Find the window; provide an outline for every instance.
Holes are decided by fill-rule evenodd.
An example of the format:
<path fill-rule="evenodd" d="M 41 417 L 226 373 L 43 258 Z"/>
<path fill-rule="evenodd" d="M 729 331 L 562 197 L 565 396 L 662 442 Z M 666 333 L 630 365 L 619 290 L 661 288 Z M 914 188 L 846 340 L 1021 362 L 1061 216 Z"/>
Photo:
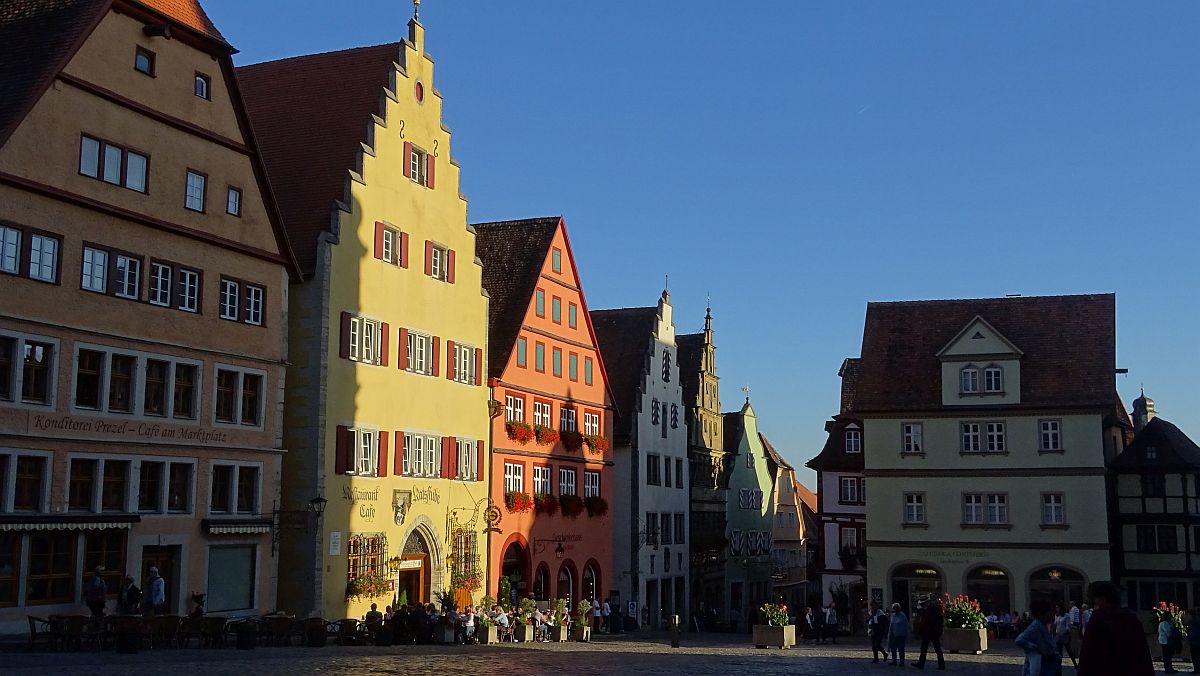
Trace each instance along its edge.
<path fill-rule="evenodd" d="M 368 364 L 381 364 L 381 354 L 382 326 L 379 321 L 358 316 L 350 317 L 349 330 L 349 359 Z M 414 334 L 410 333 L 410 345 L 413 341 Z M 417 372 L 426 372 L 417 368 Z M 432 358 L 428 359 L 431 367 Z"/>
<path fill-rule="evenodd" d="M 545 292 L 541 289 L 537 289 L 535 293 L 535 312 L 538 317 L 545 317 Z"/>
<path fill-rule="evenodd" d="M 155 53 L 140 47 L 136 47 L 135 52 L 135 70 L 142 73 L 153 77 L 155 73 Z"/>
<path fill-rule="evenodd" d="M 664 349 L 662 353 L 662 364 L 661 369 L 662 381 L 668 384 L 671 380 L 671 370 L 672 372 L 670 350 Z"/>
<path fill-rule="evenodd" d="M 1042 509 L 1041 516 L 1043 525 L 1061 525 L 1065 524 L 1064 504 L 1064 495 L 1061 493 L 1047 493 L 1042 495 Z"/>
<path fill-rule="evenodd" d="M 963 524 L 980 524 L 984 523 L 983 507 L 983 496 L 980 494 L 963 494 Z"/>
<path fill-rule="evenodd" d="M 432 346 L 433 340 L 431 336 L 411 331 L 408 332 L 407 351 L 407 371 L 427 375 L 432 374 Z"/>
<path fill-rule="evenodd" d="M 1144 450 L 1144 456 L 1145 460 L 1149 461 L 1153 461 L 1157 460 L 1157 450 L 1155 446 L 1146 446 Z"/>
<path fill-rule="evenodd" d="M 21 257 L 21 231 L 7 226 L 0 226 L 0 273 L 19 274 L 19 264 Z"/>
<path fill-rule="evenodd" d="M 441 437 L 412 433 L 404 434 L 402 472 L 406 476 L 420 477 L 425 476 L 433 478 L 439 477 L 441 473 Z"/>
<path fill-rule="evenodd" d="M 478 479 L 478 466 L 476 448 L 476 442 L 468 439 L 456 439 L 457 467 L 456 479 L 473 481 Z"/>
<path fill-rule="evenodd" d="M 111 529 L 99 531 L 88 531 L 84 537 L 83 571 L 93 571 L 102 566 L 104 570 L 101 576 L 105 583 L 107 595 L 114 595 L 118 593 L 124 580 L 126 541 L 126 530 Z"/>
<path fill-rule="evenodd" d="M 511 395 L 506 395 L 505 401 L 506 407 L 506 421 L 513 422 L 524 422 L 524 399 Z"/>
<path fill-rule="evenodd" d="M 421 185 L 428 185 L 427 172 L 428 156 L 426 152 L 414 146 L 411 146 L 409 173 L 411 180 Z"/>
<path fill-rule="evenodd" d="M 245 323 L 260 326 L 263 324 L 263 310 L 265 291 L 264 287 L 248 284 L 246 285 L 245 310 Z"/>
<path fill-rule="evenodd" d="M 534 466 L 533 471 L 533 491 L 535 494 L 546 495 L 552 494 L 551 477 L 551 468 L 548 466 Z"/>
<path fill-rule="evenodd" d="M 1140 525 L 1136 527 L 1137 545 L 1137 551 L 1141 553 L 1178 553 L 1177 528 L 1172 525 Z"/>
<path fill-rule="evenodd" d="M 219 367 L 216 369 L 215 420 L 219 423 L 261 426 L 262 416 L 265 374 Z"/>
<path fill-rule="evenodd" d="M 28 278 L 40 281 L 55 283 L 58 278 L 58 263 L 59 239 L 50 235 L 34 234 L 30 238 L 29 269 Z"/>
<path fill-rule="evenodd" d="M 647 454 L 646 458 L 647 464 L 646 480 L 648 485 L 661 485 L 660 474 L 660 456 L 656 454 Z"/>
<path fill-rule="evenodd" d="M 227 193 L 227 214 L 240 217 L 242 206 L 242 193 L 241 189 L 233 186 L 228 186 Z"/>
<path fill-rule="evenodd" d="M 988 393 L 999 393 L 1003 392 L 1003 372 L 1001 367 L 989 367 L 984 370 L 984 391 Z"/>
<path fill-rule="evenodd" d="M 1149 498 L 1160 498 L 1165 496 L 1166 492 L 1165 474 L 1143 474 L 1141 478 L 1143 496 Z"/>
<path fill-rule="evenodd" d="M 552 321 L 555 323 L 561 323 L 561 316 L 562 302 L 559 297 L 555 296 L 552 300 Z"/>
<path fill-rule="evenodd" d="M 172 266 L 163 263 L 151 262 L 149 300 L 151 304 L 162 306 L 170 306 L 171 302 L 172 278 Z"/>
<path fill-rule="evenodd" d="M 672 483 L 672 465 L 671 458 L 664 458 L 663 486 L 670 487 Z"/>
<path fill-rule="evenodd" d="M 37 512 L 45 511 L 45 500 L 47 496 L 46 474 L 50 459 L 40 456 L 16 456 L 16 465 L 13 488 L 13 510 Z"/>
<path fill-rule="evenodd" d="M 145 372 L 143 392 L 143 411 L 145 415 L 163 417 L 169 414 L 168 385 L 171 363 L 165 361 L 153 359 L 147 359 L 145 363 Z"/>
<path fill-rule="evenodd" d="M 381 257 L 386 263 L 399 264 L 398 247 L 400 237 L 400 233 L 393 228 L 383 227 L 379 235 L 381 238 Z"/>
<path fill-rule="evenodd" d="M 143 461 L 140 468 L 140 473 L 138 497 L 138 510 L 154 512 L 158 510 L 161 502 L 165 468 L 164 463 Z"/>
<path fill-rule="evenodd" d="M 601 433 L 600 422 L 600 418 L 599 414 L 586 412 L 584 414 L 584 434 L 589 435 L 598 435 Z"/>
<path fill-rule="evenodd" d="M 552 422 L 551 415 L 551 404 L 547 402 L 534 401 L 534 419 L 535 425 L 540 425 L 546 427 L 550 427 Z"/>
<path fill-rule="evenodd" d="M 559 473 L 559 496 L 571 496 L 576 495 L 576 469 L 560 468 Z"/>
<path fill-rule="evenodd" d="M 844 550 L 848 550 L 852 553 L 856 553 L 858 546 L 858 529 L 851 527 L 842 527 L 840 530 L 840 548 Z"/>
<path fill-rule="evenodd" d="M 601 476 L 599 472 L 584 470 L 584 497 L 599 497 L 601 493 L 600 486 Z"/>
<path fill-rule="evenodd" d="M 524 466 L 520 464 L 506 462 L 504 465 L 504 483 L 506 492 L 524 492 L 523 475 Z"/>
<path fill-rule="evenodd" d="M 1045 451 L 1061 451 L 1063 448 L 1062 442 L 1061 425 L 1061 420 L 1042 420 L 1039 422 L 1040 430 L 1040 450 Z"/>
<path fill-rule="evenodd" d="M 68 490 L 68 510 L 89 512 L 94 510 L 94 501 L 95 489 L 98 478 L 98 461 L 94 459 L 73 458 L 70 462 L 70 474 Z M 5 462 L 1 458 L 0 463 Z"/>
<path fill-rule="evenodd" d="M 517 366 L 523 368 L 527 366 L 527 340 L 523 337 L 519 337 L 517 340 Z"/>
<path fill-rule="evenodd" d="M 194 78 L 194 93 L 196 97 L 211 101 L 211 81 L 208 75 L 197 72 Z"/>
<path fill-rule="evenodd" d="M 535 345 L 535 370 L 539 372 L 545 372 L 545 345 L 538 341 Z"/>
<path fill-rule="evenodd" d="M 23 358 L 23 367 L 21 379 L 21 402 L 26 403 L 45 405 L 51 404 L 52 382 L 52 368 L 54 353 L 54 346 L 48 343 L 38 342 L 26 339 L 24 343 Z"/>
<path fill-rule="evenodd" d="M 658 543 L 658 536 L 659 522 L 657 513 L 651 512 L 647 512 L 645 522 L 647 544 L 657 547 Z"/>
<path fill-rule="evenodd" d="M 192 472 L 192 465 L 188 463 L 170 463 L 169 470 L 167 497 L 167 511 L 174 513 L 191 513 Z"/>
<path fill-rule="evenodd" d="M 75 596 L 74 582 L 75 578 L 77 531 L 61 531 L 35 532 L 28 535 L 29 549 L 29 565 L 26 589 L 26 604 L 69 603 Z"/>
<path fill-rule="evenodd" d="M 236 511 L 240 514 L 253 514 L 257 512 L 257 501 L 259 482 L 259 468 L 248 466 L 239 466 L 237 474 L 237 494 Z"/>
<path fill-rule="evenodd" d="M 683 461 L 681 457 L 675 460 L 676 468 L 676 488 L 684 489 Z"/>
<path fill-rule="evenodd" d="M 681 513 L 676 513 L 674 516 L 675 532 L 675 540 L 676 544 L 684 544 L 685 542 L 686 529 L 685 524 L 685 516 Z"/>
<path fill-rule="evenodd" d="M 474 574 L 479 568 L 479 557 L 478 534 L 473 531 L 462 529 L 454 536 L 452 549 L 453 563 L 453 572 L 465 579 Z"/>
<path fill-rule="evenodd" d="M 672 515 L 668 513 L 662 513 L 659 515 L 660 519 L 660 528 L 659 532 L 662 544 L 669 544 L 673 542 L 672 531 Z"/>
<path fill-rule="evenodd" d="M 188 169 L 186 177 L 185 208 L 199 212 L 204 212 L 205 208 L 206 190 L 207 175 Z"/>
<path fill-rule="evenodd" d="M 112 143 L 84 135 L 81 140 L 79 174 L 143 193 L 147 191 L 148 156 Z"/>
<path fill-rule="evenodd" d="M 855 504 L 859 502 L 858 488 L 859 484 L 858 479 L 854 477 L 840 477 L 839 503 L 844 503 Z"/>
<path fill-rule="evenodd" d="M 987 519 L 989 524 L 998 525 L 1008 524 L 1007 496 L 1004 494 L 990 494 L 987 496 L 988 506 Z"/>
<path fill-rule="evenodd" d="M 387 578 L 388 574 L 386 565 L 387 557 L 387 544 L 386 537 L 382 534 L 354 534 L 349 537 L 347 548 L 348 566 L 348 582 L 360 577 L 370 575 Z"/>
<path fill-rule="evenodd" d="M 960 372 L 960 393 L 977 393 L 979 390 L 979 384 L 978 380 L 979 376 L 977 367 L 972 366 L 966 366 Z"/>
<path fill-rule="evenodd" d="M 117 461 L 107 459 L 102 462 L 101 507 L 101 512 L 127 512 L 128 489 L 131 463 L 127 460 Z"/>
<path fill-rule="evenodd" d="M 578 381 L 578 354 L 573 352 L 569 354 L 568 361 L 568 376 L 571 381 Z"/>
<path fill-rule="evenodd" d="M 593 383 L 593 361 L 591 357 L 584 357 L 584 380 L 585 384 L 590 385 Z"/>
<path fill-rule="evenodd" d="M 861 453 L 862 449 L 862 433 L 858 430 L 845 430 L 845 453 Z"/>
<path fill-rule="evenodd" d="M 577 315 L 578 309 L 576 303 L 568 303 L 568 326 L 571 328 L 577 328 Z"/>
<path fill-rule="evenodd" d="M 115 264 L 116 272 L 114 292 L 116 296 L 136 300 L 140 298 L 140 284 L 141 260 L 130 256 L 122 255 L 117 255 Z"/>
<path fill-rule="evenodd" d="M 560 424 L 559 429 L 564 432 L 572 432 L 577 431 L 576 422 L 576 409 L 566 406 L 560 406 Z"/>
<path fill-rule="evenodd" d="M 552 270 L 556 273 L 561 273 L 561 250 L 557 248 L 552 248 Z"/>
<path fill-rule="evenodd" d="M 210 512 L 215 513 L 242 514 L 258 514 L 261 468 L 256 464 L 214 463 L 211 469 Z"/>
<path fill-rule="evenodd" d="M 961 423 L 961 452 L 981 452 L 981 439 L 980 424 L 976 423 Z"/>
<path fill-rule="evenodd" d="M 986 424 L 986 431 L 987 451 L 997 453 L 1006 452 L 1005 427 L 1004 423 L 1000 422 L 990 422 Z"/>
<path fill-rule="evenodd" d="M 904 423 L 902 426 L 902 452 L 907 453 L 918 454 L 923 453 L 923 427 L 922 423 Z"/>
<path fill-rule="evenodd" d="M 446 248 L 433 245 L 430 249 L 430 276 L 436 280 L 449 281 L 449 252 Z"/>
<path fill-rule="evenodd" d="M 174 364 L 174 371 L 172 416 L 177 419 L 195 420 L 197 418 L 196 403 L 197 399 L 196 395 L 198 366 L 189 364 Z"/>
<path fill-rule="evenodd" d="M 904 493 L 904 524 L 926 524 L 925 497 L 923 493 Z"/>
<path fill-rule="evenodd" d="M 562 377 L 562 350 L 559 348 L 553 348 L 552 355 L 552 374 L 557 377 Z"/>
<path fill-rule="evenodd" d="M 221 289 L 219 307 L 219 316 L 223 319 L 237 321 L 239 317 L 240 287 L 239 283 L 235 281 L 223 278 L 220 283 Z"/>
<path fill-rule="evenodd" d="M 455 365 L 454 380 L 461 383 L 472 384 L 476 383 L 475 354 L 475 348 L 469 345 L 454 343 L 455 357 Z"/>
<path fill-rule="evenodd" d="M 223 612 L 255 609 L 257 546 L 252 544 L 213 546 L 208 551 L 207 610 L 211 612 Z"/>
<path fill-rule="evenodd" d="M 114 354 L 110 357 L 108 401 L 108 406 L 107 410 L 111 413 L 132 413 L 134 401 L 135 373 L 137 359 L 134 355 Z"/>
<path fill-rule="evenodd" d="M 92 350 L 80 349 L 78 355 L 76 370 L 76 377 L 75 406 L 80 408 L 101 409 L 101 391 L 106 357 L 105 353 Z"/>
<path fill-rule="evenodd" d="M 199 312 L 200 277 L 200 273 L 196 271 L 183 268 L 179 268 L 179 299 L 178 309 L 190 312 Z"/>
<path fill-rule="evenodd" d="M 102 293 L 106 292 L 108 253 L 103 250 L 85 246 L 83 250 L 83 255 L 81 279 L 81 289 Z"/>

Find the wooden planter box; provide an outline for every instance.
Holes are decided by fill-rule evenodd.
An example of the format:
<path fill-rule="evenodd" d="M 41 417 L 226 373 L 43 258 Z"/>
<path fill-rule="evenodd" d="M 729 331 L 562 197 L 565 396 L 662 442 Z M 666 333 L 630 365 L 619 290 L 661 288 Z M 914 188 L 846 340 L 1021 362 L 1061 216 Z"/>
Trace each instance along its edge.
<path fill-rule="evenodd" d="M 591 634 L 592 630 L 591 627 L 581 624 L 577 624 L 572 630 L 572 640 L 579 642 L 590 642 Z"/>
<path fill-rule="evenodd" d="M 966 653 L 981 654 L 988 649 L 987 629 L 964 629 L 946 628 L 943 633 L 942 640 L 942 646 L 946 651 L 954 653 Z"/>
<path fill-rule="evenodd" d="M 499 635 L 499 627 L 495 625 L 487 627 L 477 627 L 476 631 L 480 644 L 497 644 L 500 642 Z"/>
<path fill-rule="evenodd" d="M 556 625 L 551 627 L 550 628 L 550 633 L 549 637 L 552 642 L 567 642 L 569 637 L 567 628 L 560 625 Z"/>
<path fill-rule="evenodd" d="M 534 639 L 534 633 L 535 629 L 532 625 L 524 624 L 519 624 L 514 627 L 514 639 L 518 642 L 532 642 Z"/>
<path fill-rule="evenodd" d="M 758 648 L 776 647 L 782 649 L 789 649 L 796 644 L 795 631 L 795 625 L 775 626 L 755 624 L 752 628 L 753 645 Z"/>

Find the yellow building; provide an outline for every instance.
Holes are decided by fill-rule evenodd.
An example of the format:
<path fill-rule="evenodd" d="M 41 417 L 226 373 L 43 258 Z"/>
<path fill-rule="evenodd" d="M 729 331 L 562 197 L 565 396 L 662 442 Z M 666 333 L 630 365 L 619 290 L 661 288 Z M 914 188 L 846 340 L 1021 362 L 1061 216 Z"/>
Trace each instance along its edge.
<path fill-rule="evenodd" d="M 411 601 L 427 601 L 443 589 L 481 590 L 484 566 L 478 551 L 488 509 L 487 472 L 489 413 L 485 362 L 487 301 L 475 255 L 475 234 L 466 222 L 466 202 L 459 192 L 459 168 L 450 157 L 450 134 L 441 121 L 442 97 L 433 87 L 433 61 L 424 51 L 423 28 L 415 17 L 403 42 L 286 59 L 240 68 L 238 75 L 284 221 L 306 279 L 292 289 L 289 327 L 291 352 L 284 425 L 290 452 L 283 465 L 283 520 L 298 526 L 283 533 L 279 601 L 282 608 L 334 617 L 361 616 L 374 601 L 382 608 L 400 594 Z M 307 515 L 318 508 L 317 497 L 328 501 L 319 519 Z"/>

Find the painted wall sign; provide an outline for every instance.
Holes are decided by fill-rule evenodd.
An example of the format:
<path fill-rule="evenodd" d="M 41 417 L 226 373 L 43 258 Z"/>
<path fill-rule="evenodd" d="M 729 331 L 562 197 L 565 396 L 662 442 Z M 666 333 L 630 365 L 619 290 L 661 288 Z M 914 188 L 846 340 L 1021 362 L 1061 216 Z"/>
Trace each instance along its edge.
<path fill-rule="evenodd" d="M 417 503 L 427 503 L 440 504 L 440 491 L 436 488 L 432 486 L 414 487 L 411 492 L 411 501 Z"/>
<path fill-rule="evenodd" d="M 377 488 L 368 490 L 360 488 L 347 486 L 342 486 L 343 499 L 353 503 L 363 501 L 378 501 L 379 490 Z"/>
<path fill-rule="evenodd" d="M 131 439 L 184 442 L 204 444 L 224 444 L 229 442 L 229 436 L 225 431 L 209 429 L 201 427 L 184 427 L 126 420 L 115 421 L 101 417 L 80 417 L 68 415 L 56 415 L 34 414 L 28 419 L 28 431 L 36 432 L 77 433 Z"/>
<path fill-rule="evenodd" d="M 399 565 L 399 570 L 409 570 L 420 569 L 422 566 L 422 560 L 402 560 Z"/>

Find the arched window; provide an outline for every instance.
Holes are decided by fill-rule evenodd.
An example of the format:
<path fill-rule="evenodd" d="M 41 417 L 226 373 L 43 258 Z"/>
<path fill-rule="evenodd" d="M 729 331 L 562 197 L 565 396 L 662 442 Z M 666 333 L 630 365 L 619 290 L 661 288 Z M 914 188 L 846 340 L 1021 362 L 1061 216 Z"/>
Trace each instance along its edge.
<path fill-rule="evenodd" d="M 534 578 L 533 589 L 534 596 L 536 600 L 548 600 L 549 596 L 549 572 L 544 563 L 538 567 Z"/>
<path fill-rule="evenodd" d="M 599 588 L 598 575 L 593 565 L 589 563 L 585 566 L 582 577 L 582 598 L 590 600 L 597 600 Z"/>
<path fill-rule="evenodd" d="M 960 393 L 979 393 L 979 373 L 977 367 L 972 364 L 962 368 L 960 372 Z"/>

